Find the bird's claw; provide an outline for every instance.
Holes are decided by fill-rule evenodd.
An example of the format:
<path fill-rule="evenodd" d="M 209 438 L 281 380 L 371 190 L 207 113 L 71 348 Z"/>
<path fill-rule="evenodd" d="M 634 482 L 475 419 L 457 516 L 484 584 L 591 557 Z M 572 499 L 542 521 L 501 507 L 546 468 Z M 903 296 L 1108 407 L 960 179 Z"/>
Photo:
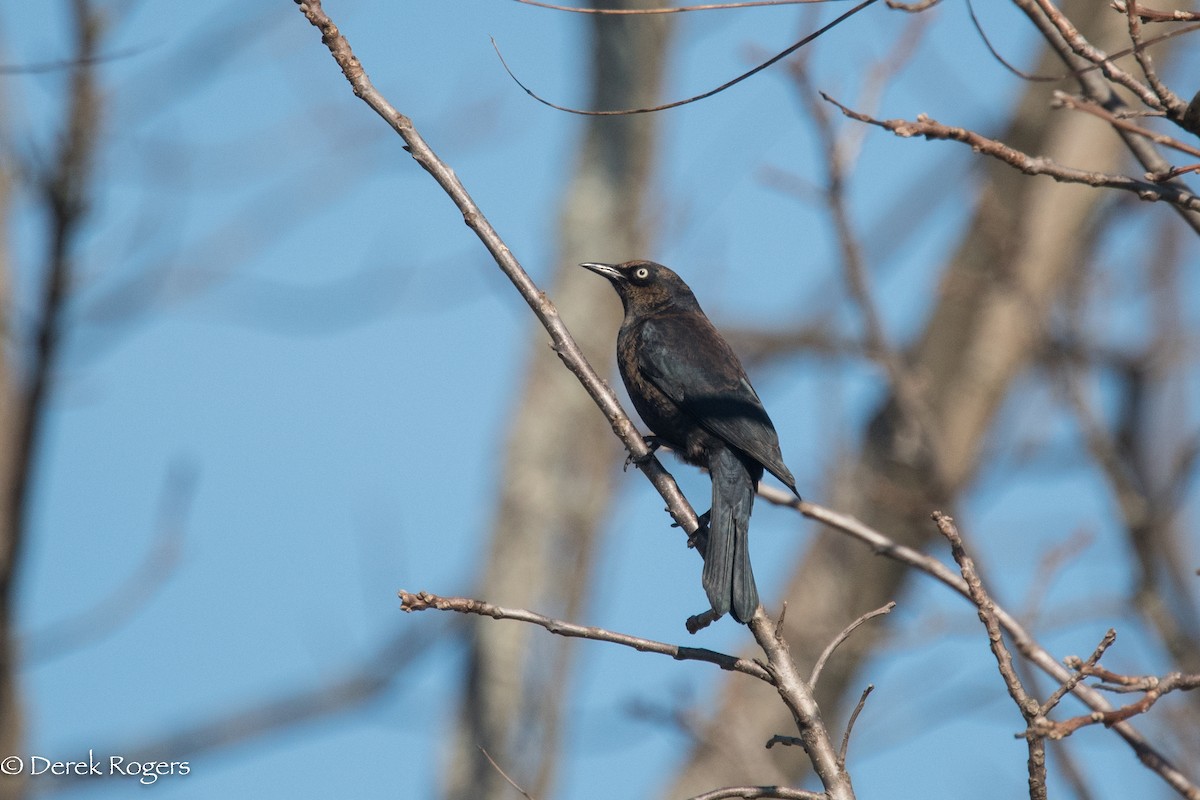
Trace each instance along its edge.
<path fill-rule="evenodd" d="M 657 436 L 650 435 L 643 437 L 643 442 L 650 451 L 643 455 L 635 456 L 632 452 L 628 453 L 623 465 L 623 472 L 627 471 L 630 465 L 633 464 L 640 467 L 650 460 L 654 454 L 665 442 Z"/>
<path fill-rule="evenodd" d="M 690 548 L 695 548 L 698 542 L 707 539 L 708 529 L 711 516 L 711 509 L 697 518 L 697 528 L 689 535 L 687 545 Z M 679 525 L 675 524 L 672 526 L 676 527 Z"/>

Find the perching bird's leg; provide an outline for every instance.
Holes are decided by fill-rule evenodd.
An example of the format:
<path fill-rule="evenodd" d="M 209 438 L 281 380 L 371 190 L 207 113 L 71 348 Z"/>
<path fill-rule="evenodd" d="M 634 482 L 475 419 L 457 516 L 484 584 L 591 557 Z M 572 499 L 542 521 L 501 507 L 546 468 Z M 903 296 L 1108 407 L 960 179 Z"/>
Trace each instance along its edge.
<path fill-rule="evenodd" d="M 697 518 L 697 528 L 689 536 L 687 544 L 690 549 L 699 546 L 703 552 L 707 550 L 708 530 L 712 512 L 711 508 Z M 671 527 L 679 527 L 679 523 L 672 523 Z"/>
<path fill-rule="evenodd" d="M 632 464 L 640 466 L 646 462 L 661 447 L 665 445 L 669 448 L 670 447 L 665 440 L 657 436 L 651 435 L 643 436 L 643 440 L 650 452 L 642 456 L 636 456 L 631 453 L 628 454 L 623 465 L 623 473 Z"/>

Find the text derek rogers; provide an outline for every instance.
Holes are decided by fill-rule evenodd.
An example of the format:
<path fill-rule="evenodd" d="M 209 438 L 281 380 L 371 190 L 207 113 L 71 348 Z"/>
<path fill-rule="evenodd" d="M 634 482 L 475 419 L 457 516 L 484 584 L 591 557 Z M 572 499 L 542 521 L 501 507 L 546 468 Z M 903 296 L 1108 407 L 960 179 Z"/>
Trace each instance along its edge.
<path fill-rule="evenodd" d="M 116 776 L 137 777 L 140 783 L 147 785 L 153 784 L 162 776 L 174 775 L 187 776 L 192 769 L 188 761 L 136 761 L 115 755 L 97 759 L 93 751 L 89 749 L 87 760 L 69 761 L 59 761 L 36 755 L 24 757 L 13 755 L 0 760 L 0 772 L 7 775 L 50 776 Z"/>

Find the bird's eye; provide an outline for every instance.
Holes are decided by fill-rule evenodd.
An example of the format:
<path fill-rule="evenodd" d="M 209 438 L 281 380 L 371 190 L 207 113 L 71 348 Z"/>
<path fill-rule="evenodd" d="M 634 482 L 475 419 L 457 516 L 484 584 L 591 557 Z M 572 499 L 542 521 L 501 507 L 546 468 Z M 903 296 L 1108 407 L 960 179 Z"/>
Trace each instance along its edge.
<path fill-rule="evenodd" d="M 649 270 L 645 267 L 641 267 L 634 271 L 634 277 L 640 280 L 645 280 L 649 275 Z"/>

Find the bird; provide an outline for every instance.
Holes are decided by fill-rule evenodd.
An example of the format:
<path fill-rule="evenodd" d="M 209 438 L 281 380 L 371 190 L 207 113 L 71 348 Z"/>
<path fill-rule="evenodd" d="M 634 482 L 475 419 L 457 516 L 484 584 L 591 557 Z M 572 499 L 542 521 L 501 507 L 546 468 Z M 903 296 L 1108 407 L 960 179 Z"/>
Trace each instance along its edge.
<path fill-rule="evenodd" d="M 615 264 L 588 262 L 579 265 L 608 279 L 623 303 L 624 316 L 617 338 L 617 366 L 635 409 L 653 435 L 646 440 L 652 449 L 664 443 L 687 463 L 708 469 L 712 485 L 712 506 L 699 520 L 708 531 L 701 585 L 717 618 L 728 613 L 739 623 L 747 623 L 760 604 L 748 550 L 748 524 L 757 487 L 765 471 L 770 472 L 799 497 L 793 477 L 782 458 L 777 432 L 736 353 L 706 316 L 689 286 L 670 268 L 644 259 Z"/>

